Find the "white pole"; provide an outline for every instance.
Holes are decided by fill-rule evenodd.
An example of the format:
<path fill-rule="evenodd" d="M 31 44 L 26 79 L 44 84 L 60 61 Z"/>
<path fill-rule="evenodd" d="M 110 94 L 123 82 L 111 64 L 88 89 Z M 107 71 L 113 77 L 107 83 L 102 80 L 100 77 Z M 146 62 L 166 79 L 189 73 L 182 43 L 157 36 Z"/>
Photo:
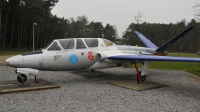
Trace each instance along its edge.
<path fill-rule="evenodd" d="M 37 25 L 37 23 L 33 23 L 33 52 L 34 50 L 35 41 L 34 43 L 35 40 L 34 33 L 34 25 Z"/>
<path fill-rule="evenodd" d="M 33 24 L 33 52 L 34 50 L 34 22 Z"/>
<path fill-rule="evenodd" d="M 66 40 L 66 35 L 68 35 L 68 33 L 65 33 L 65 38 Z"/>

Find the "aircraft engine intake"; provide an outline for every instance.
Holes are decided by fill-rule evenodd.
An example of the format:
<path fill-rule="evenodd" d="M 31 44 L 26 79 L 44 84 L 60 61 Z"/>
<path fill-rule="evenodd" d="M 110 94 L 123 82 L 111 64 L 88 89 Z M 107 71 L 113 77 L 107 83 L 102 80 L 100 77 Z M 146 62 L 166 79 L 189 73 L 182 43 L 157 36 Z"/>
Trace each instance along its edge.
<path fill-rule="evenodd" d="M 102 62 L 106 60 L 106 55 L 98 53 L 97 56 L 99 62 Z"/>

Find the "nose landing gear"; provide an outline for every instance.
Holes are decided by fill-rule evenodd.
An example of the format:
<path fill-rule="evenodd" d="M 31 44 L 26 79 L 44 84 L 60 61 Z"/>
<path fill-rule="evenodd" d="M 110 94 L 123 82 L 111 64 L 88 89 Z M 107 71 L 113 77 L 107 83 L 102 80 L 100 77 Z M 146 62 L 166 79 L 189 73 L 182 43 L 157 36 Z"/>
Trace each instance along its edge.
<path fill-rule="evenodd" d="M 15 72 L 17 75 L 17 80 L 20 84 L 24 85 L 27 80 L 27 76 L 25 75 L 31 75 L 35 76 L 35 83 L 38 83 L 36 76 L 38 75 L 39 70 L 35 69 L 27 68 L 17 68 L 15 71 Z"/>
<path fill-rule="evenodd" d="M 24 85 L 27 80 L 27 76 L 25 74 L 21 74 L 16 71 L 18 70 L 15 70 L 15 72 L 18 76 L 17 77 L 18 82 L 23 85 L 23 83 Z"/>
<path fill-rule="evenodd" d="M 27 76 L 23 74 L 17 73 L 15 74 L 19 75 L 17 77 L 18 82 L 23 85 L 23 83 L 24 85 L 27 80 Z M 35 78 L 35 83 L 39 83 L 37 80 L 36 75 Z"/>
<path fill-rule="evenodd" d="M 25 83 L 27 80 L 27 76 L 26 75 L 17 73 L 18 76 L 17 77 L 18 82 L 21 84 L 25 84 Z"/>

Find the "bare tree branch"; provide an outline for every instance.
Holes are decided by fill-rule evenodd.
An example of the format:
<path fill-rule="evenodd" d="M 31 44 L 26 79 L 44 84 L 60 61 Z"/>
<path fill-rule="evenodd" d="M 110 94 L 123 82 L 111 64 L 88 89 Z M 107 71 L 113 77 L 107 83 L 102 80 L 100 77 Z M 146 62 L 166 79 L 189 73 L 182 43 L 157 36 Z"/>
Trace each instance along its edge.
<path fill-rule="evenodd" d="M 133 13 L 134 19 L 137 23 L 137 24 L 141 24 L 139 23 L 143 21 L 141 19 L 143 16 L 142 12 L 137 11 L 137 14 L 135 16 Z"/>

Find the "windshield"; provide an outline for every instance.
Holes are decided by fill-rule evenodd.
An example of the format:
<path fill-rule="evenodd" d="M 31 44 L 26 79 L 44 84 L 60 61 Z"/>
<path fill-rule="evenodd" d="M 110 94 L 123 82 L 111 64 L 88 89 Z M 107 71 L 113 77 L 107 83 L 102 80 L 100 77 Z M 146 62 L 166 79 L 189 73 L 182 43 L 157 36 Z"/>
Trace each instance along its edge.
<path fill-rule="evenodd" d="M 62 39 L 64 40 L 59 40 L 59 41 L 61 45 L 64 49 L 73 49 L 74 47 L 74 39 Z"/>
<path fill-rule="evenodd" d="M 53 40 L 49 42 L 44 48 L 45 49 L 46 49 L 50 46 L 48 45 L 52 45 L 50 44 L 54 41 Z"/>
<path fill-rule="evenodd" d="M 86 43 L 88 47 L 97 47 L 98 45 L 98 39 L 92 38 L 94 39 L 91 38 L 89 39 L 84 39 L 84 40 Z"/>
<path fill-rule="evenodd" d="M 56 42 L 55 42 L 47 49 L 50 50 L 61 50 L 61 49 L 58 43 Z"/>
<path fill-rule="evenodd" d="M 106 46 L 112 46 L 113 44 L 113 42 L 109 41 L 105 39 L 104 38 L 104 42 Z"/>

